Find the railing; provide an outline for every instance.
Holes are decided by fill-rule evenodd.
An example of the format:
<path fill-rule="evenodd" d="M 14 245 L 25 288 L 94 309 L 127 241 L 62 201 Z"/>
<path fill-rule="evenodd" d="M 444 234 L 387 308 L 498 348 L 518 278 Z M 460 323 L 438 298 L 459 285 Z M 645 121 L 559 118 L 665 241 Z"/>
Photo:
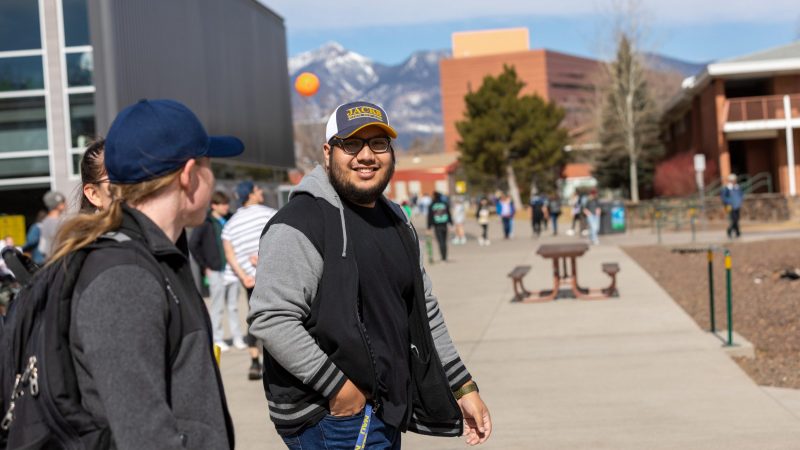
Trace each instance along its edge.
<path fill-rule="evenodd" d="M 725 116 L 727 122 L 735 122 L 765 120 L 784 119 L 785 113 L 783 99 L 783 95 L 737 98 L 727 100 L 725 107 L 727 112 Z M 789 94 L 791 118 L 800 118 L 800 94 Z"/>
<path fill-rule="evenodd" d="M 739 175 L 737 181 L 740 187 L 745 194 L 750 194 L 761 188 L 765 188 L 768 193 L 773 193 L 773 182 L 772 175 L 768 172 L 761 172 L 751 176 L 744 174 Z M 719 196 L 722 190 L 726 186 L 719 180 L 715 180 L 706 187 L 705 194 L 708 197 L 714 197 Z"/>

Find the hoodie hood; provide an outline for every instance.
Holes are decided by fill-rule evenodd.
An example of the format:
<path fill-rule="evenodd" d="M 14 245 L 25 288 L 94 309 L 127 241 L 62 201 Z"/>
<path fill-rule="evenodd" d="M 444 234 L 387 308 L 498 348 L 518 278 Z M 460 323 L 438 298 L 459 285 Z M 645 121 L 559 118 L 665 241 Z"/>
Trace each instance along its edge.
<path fill-rule="evenodd" d="M 321 165 L 317 165 L 310 173 L 306 174 L 298 185 L 290 192 L 289 197 L 290 201 L 295 195 L 302 194 L 308 194 L 314 197 L 323 199 L 338 209 L 340 214 L 343 238 L 342 258 L 346 258 L 347 236 L 343 204 L 338 194 L 330 183 L 327 172 Z M 410 227 L 410 221 L 400 206 L 388 200 L 383 195 L 378 199 L 383 202 Z"/>

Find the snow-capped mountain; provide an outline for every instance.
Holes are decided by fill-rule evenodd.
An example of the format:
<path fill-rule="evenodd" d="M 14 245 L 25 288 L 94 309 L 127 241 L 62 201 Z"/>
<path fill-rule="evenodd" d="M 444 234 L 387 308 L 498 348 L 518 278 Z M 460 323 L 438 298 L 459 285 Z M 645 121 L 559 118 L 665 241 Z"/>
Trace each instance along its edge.
<path fill-rule="evenodd" d="M 359 99 L 370 101 L 380 105 L 387 110 L 393 127 L 398 130 L 400 147 L 405 147 L 416 138 L 424 138 L 442 133 L 441 105 L 439 83 L 439 60 L 449 55 L 448 51 L 423 51 L 415 52 L 401 64 L 390 66 L 377 63 L 357 53 L 344 49 L 340 44 L 331 42 L 317 49 L 290 57 L 289 69 L 292 80 L 302 72 L 313 72 L 320 80 L 320 89 L 314 97 L 306 98 L 294 92 L 292 97 L 295 120 L 301 122 L 324 122 L 336 106 L 344 102 Z"/>
<path fill-rule="evenodd" d="M 295 121 L 301 123 L 319 123 L 322 128 L 329 115 L 338 105 L 347 101 L 366 100 L 381 105 L 387 110 L 392 124 L 399 132 L 399 148 L 408 148 L 409 144 L 418 138 L 425 140 L 435 137 L 440 137 L 443 132 L 439 75 L 439 60 L 449 56 L 449 51 L 416 51 L 400 64 L 391 66 L 377 63 L 334 42 L 330 42 L 317 49 L 294 56 L 289 59 L 289 70 L 292 81 L 302 72 L 312 72 L 320 78 L 320 87 L 317 94 L 309 98 L 303 97 L 293 91 L 292 98 Z M 705 66 L 657 54 L 649 53 L 645 55 L 648 68 L 662 72 L 677 72 L 684 76 L 694 74 Z"/>

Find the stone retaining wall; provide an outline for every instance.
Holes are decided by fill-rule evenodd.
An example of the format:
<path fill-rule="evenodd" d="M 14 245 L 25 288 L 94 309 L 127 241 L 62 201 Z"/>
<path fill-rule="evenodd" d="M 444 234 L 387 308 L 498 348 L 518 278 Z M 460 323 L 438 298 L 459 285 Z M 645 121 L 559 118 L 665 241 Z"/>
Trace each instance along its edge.
<path fill-rule="evenodd" d="M 660 214 L 662 225 L 680 227 L 688 225 L 693 213 L 698 219 L 701 214 L 700 202 L 696 200 L 681 200 L 661 200 L 643 201 L 638 204 L 626 203 L 628 226 L 638 228 L 653 227 L 656 214 Z M 752 194 L 745 197 L 741 211 L 741 221 L 771 222 L 782 222 L 792 219 L 800 219 L 800 198 L 790 198 L 780 194 Z M 710 222 L 719 222 L 724 223 L 727 219 L 727 214 L 720 199 L 716 197 L 705 199 L 705 217 Z"/>

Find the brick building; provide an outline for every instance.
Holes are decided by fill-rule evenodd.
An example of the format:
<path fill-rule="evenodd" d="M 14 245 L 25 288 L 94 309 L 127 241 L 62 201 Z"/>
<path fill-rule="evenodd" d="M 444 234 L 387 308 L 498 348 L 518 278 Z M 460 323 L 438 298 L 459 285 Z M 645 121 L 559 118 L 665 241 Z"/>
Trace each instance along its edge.
<path fill-rule="evenodd" d="M 704 154 L 708 162 L 706 178 L 725 180 L 730 173 L 752 177 L 759 175 L 763 182 L 771 182 L 773 189 L 786 195 L 797 195 L 800 168 L 797 164 L 800 153 L 797 148 L 800 141 L 800 41 L 792 44 L 710 64 L 699 74 L 684 80 L 682 90 L 668 105 L 662 121 L 668 155 L 674 159 L 684 153 Z"/>
<path fill-rule="evenodd" d="M 467 93 L 479 89 L 486 75 L 496 76 L 502 73 L 504 65 L 514 66 L 519 77 L 525 84 L 521 94 L 537 94 L 546 100 L 555 102 L 565 109 L 567 114 L 564 124 L 576 136 L 581 131 L 585 131 L 585 124 L 590 121 L 591 107 L 595 95 L 594 82 L 599 65 L 597 61 L 544 49 L 528 50 L 528 29 L 513 29 L 455 33 L 453 39 L 453 58 L 440 60 L 440 77 L 445 145 L 445 152 L 456 152 L 459 138 L 455 123 L 463 119 L 465 108 L 464 97 Z"/>

